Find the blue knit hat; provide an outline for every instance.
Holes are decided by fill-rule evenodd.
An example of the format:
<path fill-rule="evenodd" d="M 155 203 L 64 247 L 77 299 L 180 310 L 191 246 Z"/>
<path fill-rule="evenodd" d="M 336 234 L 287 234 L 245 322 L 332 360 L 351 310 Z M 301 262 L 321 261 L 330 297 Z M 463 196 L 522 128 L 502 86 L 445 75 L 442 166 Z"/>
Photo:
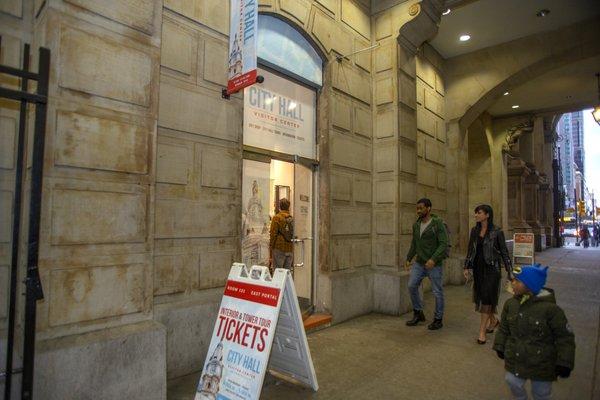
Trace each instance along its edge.
<path fill-rule="evenodd" d="M 532 265 L 526 265 L 520 268 L 515 268 L 514 273 L 514 277 L 525 285 L 534 295 L 538 294 L 546 283 L 547 273 L 548 267 L 543 267 L 539 264 Z"/>

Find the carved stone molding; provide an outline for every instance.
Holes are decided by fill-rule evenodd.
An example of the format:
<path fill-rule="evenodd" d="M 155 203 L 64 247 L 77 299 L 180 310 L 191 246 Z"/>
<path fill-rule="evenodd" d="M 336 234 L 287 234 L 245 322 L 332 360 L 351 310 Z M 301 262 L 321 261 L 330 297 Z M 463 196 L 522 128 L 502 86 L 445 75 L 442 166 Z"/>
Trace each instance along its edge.
<path fill-rule="evenodd" d="M 534 125 L 533 120 L 530 120 L 519 124 L 508 129 L 503 146 L 502 151 L 512 154 L 518 153 L 518 142 L 521 136 L 525 133 L 532 132 Z"/>
<path fill-rule="evenodd" d="M 412 55 L 416 55 L 420 46 L 425 42 L 435 36 L 438 30 L 441 19 L 441 15 L 444 9 L 444 0 L 424 0 L 411 8 L 410 12 L 416 14 L 414 18 L 401 27 L 398 38 L 398 43 L 408 50 Z"/>

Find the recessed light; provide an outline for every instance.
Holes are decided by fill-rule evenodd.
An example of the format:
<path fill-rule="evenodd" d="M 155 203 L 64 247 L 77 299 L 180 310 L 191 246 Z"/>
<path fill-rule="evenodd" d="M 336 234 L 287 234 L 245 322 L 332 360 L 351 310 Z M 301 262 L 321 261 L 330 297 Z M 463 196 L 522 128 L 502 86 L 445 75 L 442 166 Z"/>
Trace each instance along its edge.
<path fill-rule="evenodd" d="M 460 42 L 461 41 L 464 42 L 470 40 L 471 36 L 468 34 L 464 34 L 459 37 Z"/>
<path fill-rule="evenodd" d="M 516 109 L 519 108 L 519 105 L 514 105 L 513 104 L 512 109 Z"/>
<path fill-rule="evenodd" d="M 539 10 L 536 14 L 537 17 L 542 17 L 542 18 L 546 16 L 550 13 L 550 10 L 546 9 L 541 9 L 543 10 Z"/>
<path fill-rule="evenodd" d="M 510 94 L 507 90 L 506 93 L 505 91 L 503 95 L 506 96 Z"/>
<path fill-rule="evenodd" d="M 449 14 L 451 13 L 451 9 L 448 8 L 447 10 L 442 13 L 443 16 L 444 14 L 444 16 Z"/>

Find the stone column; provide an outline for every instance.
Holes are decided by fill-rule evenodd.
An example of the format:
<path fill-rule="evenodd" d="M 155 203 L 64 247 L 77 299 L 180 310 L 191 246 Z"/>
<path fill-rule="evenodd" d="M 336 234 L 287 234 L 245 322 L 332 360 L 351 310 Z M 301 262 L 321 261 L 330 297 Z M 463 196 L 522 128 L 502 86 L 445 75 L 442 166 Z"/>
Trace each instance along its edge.
<path fill-rule="evenodd" d="M 551 205 L 552 194 L 547 176 L 541 173 L 541 182 L 538 193 L 539 199 L 539 219 L 545 239 L 541 241 L 541 250 L 545 250 L 547 247 L 551 246 L 553 233 L 552 232 L 552 210 Z"/>
<path fill-rule="evenodd" d="M 524 214 L 526 222 L 532 229 L 532 231 L 535 235 L 535 247 L 536 251 L 541 251 L 541 241 L 545 241 L 545 232 L 539 218 L 540 210 L 540 200 L 539 196 L 540 176 L 538 171 L 533 168 L 533 166 L 529 165 L 531 173 L 525 178 L 524 185 Z"/>
<path fill-rule="evenodd" d="M 525 196 L 525 181 L 531 172 L 524 161 L 519 158 L 514 158 L 509 161 L 508 170 L 508 217 L 509 227 L 508 232 L 511 232 L 507 236 L 511 237 L 513 233 L 520 232 L 532 232 L 531 226 L 525 221 L 525 205 L 527 204 Z"/>

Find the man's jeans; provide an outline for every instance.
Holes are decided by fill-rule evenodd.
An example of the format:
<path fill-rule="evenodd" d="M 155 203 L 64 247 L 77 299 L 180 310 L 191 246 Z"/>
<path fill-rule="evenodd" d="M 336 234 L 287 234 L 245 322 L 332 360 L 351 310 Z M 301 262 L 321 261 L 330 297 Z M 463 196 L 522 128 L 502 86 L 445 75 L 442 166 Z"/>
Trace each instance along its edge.
<path fill-rule="evenodd" d="M 293 253 L 289 252 L 284 252 L 277 249 L 273 249 L 272 253 L 273 259 L 273 264 L 274 264 L 273 268 L 283 268 L 291 270 L 292 266 L 293 258 Z"/>
<path fill-rule="evenodd" d="M 520 378 L 509 372 L 507 372 L 505 376 L 506 381 L 508 384 L 514 400 L 527 400 L 528 396 L 525 387 L 526 380 Z M 551 398 L 552 381 L 535 381 L 531 380 L 531 391 L 534 400 L 550 400 Z"/>
<path fill-rule="evenodd" d="M 427 270 L 424 265 L 415 262 L 412 266 L 408 286 L 409 291 L 414 311 L 415 310 L 423 310 L 423 303 L 419 292 L 419 288 L 423 279 L 427 276 L 430 280 L 432 285 L 432 291 L 435 298 L 435 310 L 434 319 L 442 319 L 444 311 L 443 277 L 442 266 L 434 266 L 431 270 Z"/>

